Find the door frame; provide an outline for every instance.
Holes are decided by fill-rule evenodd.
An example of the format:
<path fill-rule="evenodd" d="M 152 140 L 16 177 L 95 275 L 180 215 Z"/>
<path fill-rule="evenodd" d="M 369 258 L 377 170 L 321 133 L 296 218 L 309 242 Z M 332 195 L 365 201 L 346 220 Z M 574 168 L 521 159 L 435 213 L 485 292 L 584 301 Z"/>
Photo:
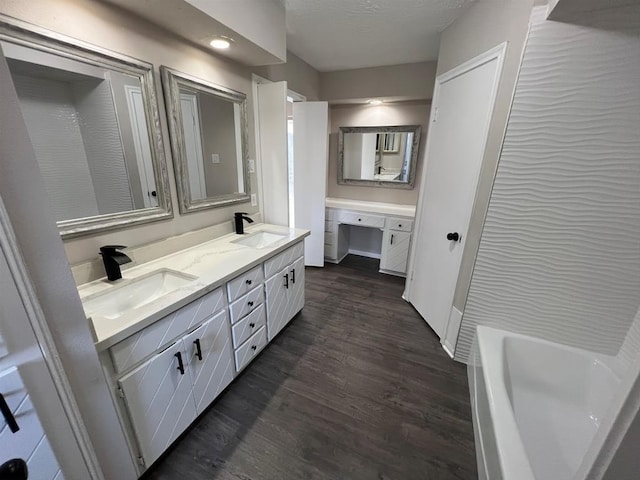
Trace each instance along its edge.
<path fill-rule="evenodd" d="M 195 142 L 196 159 L 187 157 L 187 163 L 189 167 L 194 167 L 198 177 L 198 187 L 200 196 L 197 200 L 202 200 L 207 198 L 206 185 L 204 166 L 204 159 L 202 143 L 202 136 L 200 120 L 200 112 L 197 95 L 190 93 L 181 92 L 180 97 L 181 107 L 183 102 L 188 102 L 191 106 L 193 114 L 192 119 L 193 135 Z M 181 111 L 182 122 L 181 127 L 184 129 L 184 116 Z M 187 132 L 184 131 L 184 138 L 187 139 Z M 239 176 L 239 183 L 244 179 Z M 242 170 L 241 164 L 237 169 Z M 191 182 L 191 176 L 189 176 L 189 182 Z M 238 121 L 237 116 L 234 120 Z M 234 109 L 236 108 L 236 104 L 234 104 Z M 239 129 L 235 131 L 241 131 Z M 193 192 L 191 192 L 193 198 Z"/>
<path fill-rule="evenodd" d="M 43 360 L 49 372 L 84 461 L 91 476 L 91 480 L 105 480 L 93 448 L 90 438 L 83 421 L 64 370 L 52 336 L 42 311 L 33 286 L 29 279 L 28 273 L 15 237 L 8 214 L 0 196 L 0 248 L 4 255 L 12 277 L 18 291 L 31 327 L 43 356 Z"/>
<path fill-rule="evenodd" d="M 494 60 L 498 61 L 496 73 L 498 80 L 495 84 L 490 99 L 491 108 L 488 120 L 484 126 L 483 145 L 482 149 L 483 155 L 478 173 L 478 180 L 482 169 L 488 136 L 495 107 L 495 103 L 501 79 L 508 42 L 503 42 L 496 46 L 436 77 L 429 122 L 431 126 L 437 119 L 439 92 L 442 85 L 470 71 Z M 453 357 L 462 318 L 462 314 L 451 304 L 449 318 L 446 323 L 441 341 L 443 348 L 452 359 Z M 433 140 L 432 135 L 428 135 L 423 156 L 423 165 L 420 183 L 420 187 L 414 226 L 415 238 L 419 237 L 422 227 L 421 221 L 427 175 L 428 154 L 430 150 L 430 145 Z M 418 242 L 412 240 L 409 254 L 407 278 L 403 295 L 405 300 L 412 297 L 413 279 L 415 267 L 414 262 Z M 476 200 L 475 195 L 471 210 L 473 213 Z"/>

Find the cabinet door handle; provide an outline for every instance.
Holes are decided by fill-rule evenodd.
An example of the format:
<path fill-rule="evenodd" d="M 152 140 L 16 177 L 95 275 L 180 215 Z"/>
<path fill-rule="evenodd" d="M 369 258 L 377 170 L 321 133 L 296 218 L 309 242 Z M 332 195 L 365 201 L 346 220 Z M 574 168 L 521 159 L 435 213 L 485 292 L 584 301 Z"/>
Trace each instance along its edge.
<path fill-rule="evenodd" d="M 285 283 L 284 282 L 284 287 L 288 289 L 289 287 L 289 275 L 288 273 L 284 275 Z"/>
<path fill-rule="evenodd" d="M 292 284 L 295 284 L 295 268 L 293 268 L 291 272 L 291 278 Z"/>
<path fill-rule="evenodd" d="M 253 345 L 252 344 L 251 349 L 255 351 L 257 348 L 257 346 Z"/>
<path fill-rule="evenodd" d="M 178 365 L 177 369 L 180 371 L 181 375 L 184 375 L 185 371 L 183 362 L 181 352 L 177 352 L 174 356 L 176 357 L 178 361 Z"/>
<path fill-rule="evenodd" d="M 255 328 L 255 323 L 251 323 L 249 324 L 251 328 Z"/>
<path fill-rule="evenodd" d="M 250 286 L 252 284 L 252 280 L 248 279 L 246 280 L 246 284 Z"/>
<path fill-rule="evenodd" d="M 393 244 L 394 234 L 391 234 L 390 242 L 391 246 Z"/>
<path fill-rule="evenodd" d="M 3 395 L 0 393 L 0 410 L 4 418 L 12 433 L 19 432 L 20 428 L 14 416 Z"/>
<path fill-rule="evenodd" d="M 248 301 L 247 303 L 249 307 L 252 307 L 254 304 L 254 302 L 252 301 Z"/>
<path fill-rule="evenodd" d="M 196 355 L 198 359 L 198 360 L 202 361 L 202 353 L 201 348 L 200 339 L 197 339 L 193 342 L 196 348 Z"/>

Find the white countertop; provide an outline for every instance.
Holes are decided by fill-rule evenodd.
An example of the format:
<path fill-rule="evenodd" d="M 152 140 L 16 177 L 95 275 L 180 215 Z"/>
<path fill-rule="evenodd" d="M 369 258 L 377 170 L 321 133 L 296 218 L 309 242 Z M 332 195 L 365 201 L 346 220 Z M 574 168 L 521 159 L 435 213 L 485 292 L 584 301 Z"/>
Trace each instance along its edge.
<path fill-rule="evenodd" d="M 297 229 L 267 224 L 259 224 L 245 229 L 245 233 L 253 233 L 264 230 L 287 235 L 285 238 L 266 248 L 257 249 L 230 242 L 240 237 L 232 233 L 132 268 L 123 271 L 123 279 L 112 282 L 102 279 L 78 286 L 81 299 L 109 290 L 128 281 L 161 269 L 169 269 L 197 277 L 193 282 L 147 304 L 113 319 L 97 317 L 89 319 L 93 329 L 96 348 L 100 351 L 106 349 L 205 294 L 219 287 L 239 274 L 250 269 L 301 240 L 310 234 L 309 230 Z"/>
<path fill-rule="evenodd" d="M 390 215 L 394 215 L 406 217 L 415 217 L 416 205 L 407 205 L 376 202 L 364 201 L 327 197 L 325 203 L 326 207 L 353 210 Z"/>

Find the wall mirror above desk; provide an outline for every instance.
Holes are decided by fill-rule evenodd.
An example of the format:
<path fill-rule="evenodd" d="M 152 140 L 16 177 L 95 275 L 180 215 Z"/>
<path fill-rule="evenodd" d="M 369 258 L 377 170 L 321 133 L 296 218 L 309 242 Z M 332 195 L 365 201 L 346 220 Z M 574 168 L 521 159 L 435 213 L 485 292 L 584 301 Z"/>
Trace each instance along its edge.
<path fill-rule="evenodd" d="M 250 201 L 250 196 L 247 169 L 248 154 L 247 143 L 246 95 L 162 66 L 161 71 L 167 109 L 172 149 L 181 213 L 196 211 Z"/>
<path fill-rule="evenodd" d="M 356 127 L 340 127 L 339 131 L 338 154 L 338 184 L 375 186 L 393 188 L 412 189 L 414 185 L 421 129 L 418 125 L 400 126 Z"/>
<path fill-rule="evenodd" d="M 168 179 L 151 65 L 134 59 L 49 32 L 13 19 L 1 18 L 0 23 L 0 45 L 7 61 L 49 200 L 49 207 L 57 222 L 61 235 L 66 238 L 171 217 L 172 213 Z"/>

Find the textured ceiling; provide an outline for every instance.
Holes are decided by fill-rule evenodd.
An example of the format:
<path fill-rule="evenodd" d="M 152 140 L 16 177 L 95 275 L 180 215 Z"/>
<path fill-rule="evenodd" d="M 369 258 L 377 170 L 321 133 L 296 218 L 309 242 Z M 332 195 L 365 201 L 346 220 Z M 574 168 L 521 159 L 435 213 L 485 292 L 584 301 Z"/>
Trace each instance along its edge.
<path fill-rule="evenodd" d="M 285 0 L 287 19 L 287 48 L 319 71 L 330 71 L 437 60 L 440 32 L 457 18 L 473 0 Z"/>

